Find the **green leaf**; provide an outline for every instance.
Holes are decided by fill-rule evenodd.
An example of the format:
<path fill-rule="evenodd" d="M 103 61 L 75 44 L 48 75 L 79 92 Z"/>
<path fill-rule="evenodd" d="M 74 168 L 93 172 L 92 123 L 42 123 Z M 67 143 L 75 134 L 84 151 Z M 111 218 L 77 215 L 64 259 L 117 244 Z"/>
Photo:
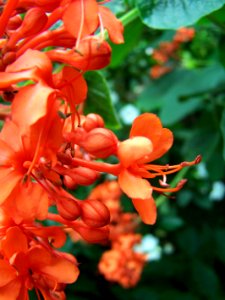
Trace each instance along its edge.
<path fill-rule="evenodd" d="M 216 10 L 220 9 L 225 3 L 225 0 L 204 0 L 204 2 L 201 0 L 151 0 L 148 1 L 144 0 L 137 0 L 136 4 L 143 22 L 148 26 L 153 28 L 162 29 L 177 29 L 180 27 L 189 25 L 193 24 L 197 21 L 204 16 L 209 14 Z"/>
<path fill-rule="evenodd" d="M 162 228 L 166 230 L 167 231 L 171 231 L 176 230 L 182 226 L 184 225 L 184 221 L 180 218 L 177 216 L 166 216 L 161 219 L 163 220 L 160 220 L 159 224 L 160 228 Z"/>
<path fill-rule="evenodd" d="M 150 84 L 142 93 L 137 100 L 137 104 L 140 109 L 144 111 L 151 111 L 156 109 L 160 109 L 159 115 L 164 125 L 169 125 L 174 124 L 195 111 L 200 107 L 202 98 L 208 95 L 209 90 L 214 88 L 224 81 L 225 75 L 224 68 L 219 64 L 217 64 L 206 68 L 191 70 L 177 70 L 169 74 Z"/>
<path fill-rule="evenodd" d="M 85 114 L 91 113 L 95 113 L 101 115 L 104 120 L 107 127 L 113 129 L 117 129 L 121 126 L 118 120 L 116 113 L 112 104 L 112 100 L 110 95 L 110 91 L 108 87 L 107 83 L 105 79 L 101 74 L 102 73 L 95 71 L 85 73 L 85 78 L 87 82 L 88 86 L 88 92 L 87 99 L 85 103 L 85 107 L 84 110 Z"/>
<path fill-rule="evenodd" d="M 200 261 L 194 260 L 192 266 L 192 274 L 191 278 L 193 287 L 194 290 L 201 296 L 200 299 L 210 299 L 208 300 L 220 299 L 219 292 L 220 288 L 219 283 L 219 279 L 217 275 L 213 269 L 209 266 Z"/>
<path fill-rule="evenodd" d="M 223 157 L 225 161 L 225 110 L 224 108 L 223 112 L 220 125 L 222 135 L 223 141 Z"/>

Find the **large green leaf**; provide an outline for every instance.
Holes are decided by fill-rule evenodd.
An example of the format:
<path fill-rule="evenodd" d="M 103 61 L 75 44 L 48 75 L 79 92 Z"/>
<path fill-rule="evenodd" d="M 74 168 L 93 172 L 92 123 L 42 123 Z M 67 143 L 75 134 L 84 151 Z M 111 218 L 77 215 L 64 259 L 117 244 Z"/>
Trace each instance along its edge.
<path fill-rule="evenodd" d="M 140 109 L 144 111 L 150 111 L 159 109 L 159 115 L 164 125 L 170 125 L 175 123 L 197 110 L 201 104 L 201 100 L 208 91 L 215 88 L 221 83 L 225 81 L 225 73 L 223 67 L 217 63 L 216 65 L 205 68 L 192 70 L 177 70 L 150 84 L 142 93 L 137 100 L 137 104 Z M 183 99 L 187 99 L 184 102 Z"/>
<path fill-rule="evenodd" d="M 96 113 L 102 116 L 104 120 L 107 127 L 112 129 L 116 129 L 120 128 L 120 124 L 116 115 L 116 113 L 112 104 L 112 100 L 110 95 L 110 91 L 108 87 L 107 83 L 105 79 L 101 74 L 102 73 L 95 71 L 91 71 L 93 72 L 88 72 L 85 74 L 85 78 L 88 84 L 88 94 L 87 99 L 85 103 L 85 108 L 84 110 L 86 114 L 89 113 Z"/>
<path fill-rule="evenodd" d="M 190 25 L 196 22 L 202 17 L 211 13 L 216 10 L 220 9 L 225 3 L 225 0 L 168 0 L 137 0 L 136 3 L 140 13 L 141 18 L 146 25 L 153 28 L 164 29 L 176 29 L 180 27 Z"/>

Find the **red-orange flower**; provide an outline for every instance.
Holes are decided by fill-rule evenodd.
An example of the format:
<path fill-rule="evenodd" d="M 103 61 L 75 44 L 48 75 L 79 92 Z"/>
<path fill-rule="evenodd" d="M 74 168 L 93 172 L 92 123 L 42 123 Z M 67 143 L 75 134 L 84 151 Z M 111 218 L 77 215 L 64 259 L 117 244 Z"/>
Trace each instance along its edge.
<path fill-rule="evenodd" d="M 171 192 L 179 190 L 182 186 L 182 181 L 176 188 L 170 188 L 166 182 L 166 175 L 177 171 L 185 166 L 195 164 L 197 161 L 189 163 L 183 163 L 173 166 L 166 165 L 162 166 L 151 164 L 149 163 L 159 158 L 169 150 L 173 142 L 173 134 L 169 129 L 163 128 L 160 120 L 155 114 L 145 113 L 135 119 L 130 132 L 130 138 L 120 143 L 118 147 L 118 157 L 122 167 L 118 178 L 121 189 L 131 198 L 135 207 L 139 213 L 143 221 L 148 224 L 153 224 L 156 219 L 156 207 L 152 195 L 153 190 L 161 192 Z M 162 186 L 161 188 L 155 187 L 154 188 L 148 180 L 161 175 L 162 179 L 160 182 Z"/>
<path fill-rule="evenodd" d="M 64 284 L 75 282 L 79 274 L 75 258 L 68 254 L 55 251 L 50 251 L 40 245 L 34 245 L 30 246 L 27 236 L 23 233 L 19 227 L 15 226 L 8 229 L 5 237 L 1 242 L 1 256 L 5 257 L 0 259 L 0 297 L 2 300 L 29 299 L 28 290 L 36 289 L 35 290 L 37 294 L 41 293 L 45 299 L 53 299 L 54 294 L 59 296 L 59 299 L 64 299 Z"/>

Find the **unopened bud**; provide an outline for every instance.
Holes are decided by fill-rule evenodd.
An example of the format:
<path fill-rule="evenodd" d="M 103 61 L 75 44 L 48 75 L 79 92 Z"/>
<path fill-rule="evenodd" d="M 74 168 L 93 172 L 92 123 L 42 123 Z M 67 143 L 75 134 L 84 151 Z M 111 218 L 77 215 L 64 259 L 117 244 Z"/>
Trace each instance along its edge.
<path fill-rule="evenodd" d="M 70 190 L 75 190 L 77 186 L 77 184 L 72 178 L 67 175 L 65 175 L 63 179 L 63 182 L 66 187 Z"/>
<path fill-rule="evenodd" d="M 95 243 L 104 244 L 108 241 L 109 237 L 109 228 L 110 227 L 106 226 L 100 228 L 96 228 L 90 227 L 86 225 L 81 222 L 80 222 L 73 226 L 73 229 L 80 234 L 83 239 L 90 243 Z"/>
<path fill-rule="evenodd" d="M 89 153 L 99 158 L 105 158 L 117 152 L 117 148 L 118 142 L 117 138 L 113 133 L 113 132 L 107 129 L 103 128 L 95 128 L 88 133 L 83 143 L 82 142 L 82 147 Z"/>
<path fill-rule="evenodd" d="M 33 35 L 38 33 L 43 29 L 46 24 L 48 20 L 48 18 L 46 15 L 44 10 L 40 8 L 36 7 L 35 8 L 31 8 L 26 14 L 22 24 L 20 28 L 20 32 L 21 30 L 23 34 L 23 36 L 28 36 Z"/>
<path fill-rule="evenodd" d="M 94 129 L 95 128 L 100 128 L 104 127 L 104 122 L 103 118 L 100 115 L 92 113 L 87 115 L 85 121 L 83 125 L 83 128 L 88 132 Z"/>
<path fill-rule="evenodd" d="M 77 127 L 74 131 L 70 132 L 64 132 L 63 135 L 64 139 L 68 142 L 71 142 L 75 144 L 79 145 L 85 140 L 86 136 L 86 132 L 83 128 L 79 127 Z"/>
<path fill-rule="evenodd" d="M 16 60 L 16 53 L 13 51 L 8 51 L 10 52 L 5 52 L 7 53 L 3 56 L 2 60 L 5 67 L 6 66 L 12 63 Z"/>
<path fill-rule="evenodd" d="M 76 167 L 78 168 L 70 169 L 67 173 L 67 175 L 72 178 L 75 183 L 79 185 L 87 186 L 92 184 L 97 180 L 99 176 L 98 172 L 95 171 L 84 167 Z"/>
<path fill-rule="evenodd" d="M 56 199 L 56 203 L 57 209 L 61 217 L 65 218 L 64 219 L 72 221 L 77 219 L 81 214 L 81 210 L 79 204 L 74 199 L 66 197 L 58 197 L 60 198 Z"/>
<path fill-rule="evenodd" d="M 67 154 L 68 153 L 58 152 L 57 154 L 57 158 L 62 164 L 69 165 L 72 163 L 72 159 L 71 155 Z"/>
<path fill-rule="evenodd" d="M 106 225 L 110 222 L 110 214 L 108 208 L 101 202 L 97 200 L 93 200 L 89 199 L 81 202 L 81 217 L 84 223 L 87 225 L 91 227 L 97 228 L 102 227 Z"/>
<path fill-rule="evenodd" d="M 18 14 L 14 16 L 9 19 L 9 21 L 7 25 L 7 30 L 14 30 L 18 29 L 19 26 L 21 26 L 23 20 L 22 19 L 20 15 Z"/>

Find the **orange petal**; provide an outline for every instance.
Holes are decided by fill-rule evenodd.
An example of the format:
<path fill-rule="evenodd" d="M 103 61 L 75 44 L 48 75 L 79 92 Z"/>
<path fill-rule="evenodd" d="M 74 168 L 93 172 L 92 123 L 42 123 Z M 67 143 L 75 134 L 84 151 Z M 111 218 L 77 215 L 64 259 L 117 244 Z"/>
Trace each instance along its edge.
<path fill-rule="evenodd" d="M 38 69 L 38 73 L 40 76 L 40 78 L 44 79 L 48 82 L 51 77 L 52 71 L 52 66 L 51 62 L 46 54 L 42 52 L 35 50 L 28 49 L 23 55 L 22 55 L 14 62 L 10 65 L 7 66 L 6 71 L 7 72 L 11 73 L 18 72 L 31 69 Z"/>
<path fill-rule="evenodd" d="M 56 88 L 60 89 L 62 93 L 66 96 L 67 100 L 72 107 L 73 108 L 76 104 L 80 104 L 81 103 L 86 99 L 87 95 L 87 84 L 84 78 L 81 73 L 73 68 L 67 66 L 63 68 L 63 69 L 60 73 L 56 74 L 57 78 L 56 78 L 58 81 L 56 85 Z"/>
<path fill-rule="evenodd" d="M 1 188 L 0 199 L 0 204 L 1 204 L 7 200 L 7 199 L 16 187 L 18 183 L 22 178 L 20 174 L 12 169 L 13 168 L 8 168 L 0 167 L 0 184 Z"/>
<path fill-rule="evenodd" d="M 145 179 L 140 178 L 142 177 L 136 176 L 134 175 L 127 170 L 125 168 L 120 174 L 118 178 L 118 181 L 120 186 L 122 190 L 128 197 L 133 198 L 146 199 L 150 198 L 152 191 L 152 189 L 150 183 Z"/>
<path fill-rule="evenodd" d="M 47 114 L 48 102 L 51 95 L 56 92 L 51 88 L 40 83 L 33 85 L 27 86 L 20 90 L 18 94 L 15 97 L 12 106 L 12 111 L 13 121 L 20 126 L 22 132 L 28 128 L 36 122 Z"/>
<path fill-rule="evenodd" d="M 11 281 L 11 282 L 6 285 L 2 287 L 0 287 L 0 299 L 3 300 L 12 300 L 19 299 L 18 297 L 19 295 L 22 283 L 20 279 L 19 278 Z"/>
<path fill-rule="evenodd" d="M 7 143 L 2 140 L 0 140 L 0 165 L 7 165 L 12 163 L 12 159 L 15 155 L 14 151 L 13 150 Z"/>
<path fill-rule="evenodd" d="M 80 39 L 85 36 L 90 35 L 97 29 L 98 23 L 98 6 L 96 0 L 76 0 L 69 4 L 65 10 L 63 17 L 63 21 L 66 28 L 75 38 L 79 38 Z"/>
<path fill-rule="evenodd" d="M 173 143 L 173 134 L 169 129 L 165 128 L 163 128 L 161 132 L 161 135 L 157 143 L 154 148 L 153 152 L 148 156 L 148 162 L 155 160 L 159 158 L 165 154 L 171 147 Z"/>
<path fill-rule="evenodd" d="M 45 219 L 48 211 L 48 207 L 49 201 L 48 194 L 44 191 L 42 187 L 36 183 L 30 181 L 29 184 L 24 184 L 22 183 L 18 185 L 16 190 L 11 194 L 7 201 L 4 205 L 4 208 L 10 215 L 16 224 L 20 224 L 22 222 L 30 222 L 36 219 L 41 220 Z M 29 201 L 26 200 L 29 199 Z"/>
<path fill-rule="evenodd" d="M 36 246 L 32 248 L 31 248 L 28 253 L 28 258 L 29 264 L 32 270 L 37 273 L 43 273 L 60 283 L 71 283 L 77 280 L 77 278 L 79 274 L 79 270 L 75 264 L 61 256 L 50 253 L 41 247 L 40 246 Z"/>
<path fill-rule="evenodd" d="M 99 11 L 102 19 L 103 25 L 107 30 L 109 35 L 110 40 L 114 43 L 119 44 L 124 42 L 123 33 L 123 26 L 121 21 L 117 19 L 114 15 L 107 7 L 99 6 Z"/>
<path fill-rule="evenodd" d="M 36 79 L 36 76 L 34 70 L 26 70 L 20 72 L 14 73 L 0 72 L 0 88 L 2 89 L 10 87 L 12 85 L 22 81 Z"/>
<path fill-rule="evenodd" d="M 49 276 L 52 276 L 57 282 L 62 283 L 72 283 L 76 281 L 79 275 L 79 270 L 77 266 L 75 264 L 64 258 L 59 256 L 52 256 L 51 264 L 44 266 L 41 270 L 41 272 L 43 272 Z"/>
<path fill-rule="evenodd" d="M 26 252 L 28 248 L 28 243 L 27 238 L 24 234 L 19 228 L 20 227 L 14 226 L 16 227 L 12 227 L 7 230 L 5 239 L 3 239 L 1 244 L 4 254 L 8 259 L 16 253 L 22 252 Z"/>
<path fill-rule="evenodd" d="M 7 284 L 16 278 L 17 274 L 16 270 L 6 261 L 1 259 L 0 262 L 0 268 L 1 272 L 0 281 L 0 296 L 1 294 L 1 287 L 5 286 Z"/>
<path fill-rule="evenodd" d="M 158 141 L 161 135 L 162 127 L 161 121 L 160 120 L 155 114 L 149 113 L 144 113 L 135 119 L 130 132 L 130 137 L 137 136 L 144 136 L 151 140 L 151 141 L 153 145 L 153 152 L 155 148 L 155 145 Z"/>
<path fill-rule="evenodd" d="M 137 136 L 119 143 L 118 150 L 118 157 L 122 165 L 125 167 L 131 166 L 133 163 L 143 158 L 147 155 L 150 155 L 152 151 L 152 144 L 150 140 L 146 138 L 141 136 Z"/>
<path fill-rule="evenodd" d="M 139 214 L 142 220 L 145 224 L 147 224 L 151 225 L 155 223 L 157 215 L 157 212 L 156 205 L 153 198 L 151 197 L 147 199 L 134 199 L 133 197 L 132 201 L 135 208 Z"/>
<path fill-rule="evenodd" d="M 2 140 L 13 149 L 14 153 L 14 157 L 16 157 L 15 153 L 18 152 L 19 152 L 23 149 L 23 145 L 21 139 L 19 129 L 17 125 L 13 122 L 8 120 L 6 120 L 0 134 L 0 139 Z M 0 149 L 2 148 L 1 146 Z"/>

